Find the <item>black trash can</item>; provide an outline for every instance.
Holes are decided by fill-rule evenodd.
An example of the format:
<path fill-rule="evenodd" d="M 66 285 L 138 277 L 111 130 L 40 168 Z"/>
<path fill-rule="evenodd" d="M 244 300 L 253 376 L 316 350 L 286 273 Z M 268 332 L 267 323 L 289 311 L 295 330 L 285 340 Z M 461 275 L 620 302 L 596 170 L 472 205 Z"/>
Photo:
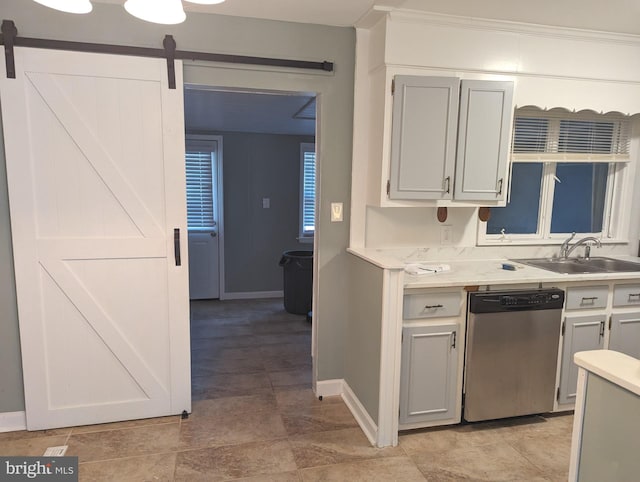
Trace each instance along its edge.
<path fill-rule="evenodd" d="M 284 291 L 284 306 L 286 311 L 290 313 L 306 315 L 312 309 L 312 291 L 313 255 L 313 251 L 285 251 L 283 254 L 279 264 L 283 267 Z"/>

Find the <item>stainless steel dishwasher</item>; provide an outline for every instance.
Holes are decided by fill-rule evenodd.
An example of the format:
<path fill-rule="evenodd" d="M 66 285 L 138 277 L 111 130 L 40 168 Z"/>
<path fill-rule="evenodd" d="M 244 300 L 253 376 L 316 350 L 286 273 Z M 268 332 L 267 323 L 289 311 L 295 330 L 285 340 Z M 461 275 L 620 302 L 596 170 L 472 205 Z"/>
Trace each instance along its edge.
<path fill-rule="evenodd" d="M 559 340 L 561 325 L 561 312 L 564 300 L 564 292 L 558 288 L 521 291 L 489 291 L 470 294 L 465 369 L 464 396 L 464 419 L 468 421 L 479 421 L 547 412 L 553 409 Z"/>

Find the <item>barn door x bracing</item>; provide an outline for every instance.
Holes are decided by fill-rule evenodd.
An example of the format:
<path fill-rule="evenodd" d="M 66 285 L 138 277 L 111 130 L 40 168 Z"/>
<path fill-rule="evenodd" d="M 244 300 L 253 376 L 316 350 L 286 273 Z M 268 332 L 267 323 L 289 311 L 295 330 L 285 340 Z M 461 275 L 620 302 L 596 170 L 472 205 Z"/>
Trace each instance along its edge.
<path fill-rule="evenodd" d="M 17 79 L 0 78 L 1 96 L 25 390 L 27 426 L 30 430 L 168 415 L 190 410 L 190 376 L 183 115 L 181 68 L 177 65 L 177 89 L 168 90 L 166 60 L 16 48 Z M 177 265 L 173 239 L 177 228 L 182 242 L 181 264 Z"/>

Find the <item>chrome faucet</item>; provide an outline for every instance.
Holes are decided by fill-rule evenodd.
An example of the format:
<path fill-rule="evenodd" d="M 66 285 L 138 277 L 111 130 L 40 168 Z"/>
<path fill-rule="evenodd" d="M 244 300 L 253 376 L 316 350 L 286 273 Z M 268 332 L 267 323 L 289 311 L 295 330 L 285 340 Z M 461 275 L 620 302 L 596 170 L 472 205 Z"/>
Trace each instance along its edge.
<path fill-rule="evenodd" d="M 562 244 L 560 248 L 560 253 L 559 257 L 565 260 L 568 256 L 569 243 L 573 240 L 576 235 L 576 232 L 573 232 Z"/>
<path fill-rule="evenodd" d="M 585 254 L 584 258 L 589 260 L 590 256 L 591 245 L 586 243 L 592 242 L 596 247 L 601 248 L 601 241 L 597 238 L 590 236 L 584 237 L 577 241 L 571 246 L 569 244 L 574 237 L 575 237 L 576 233 L 574 232 L 569 238 L 565 240 L 561 246 L 560 251 L 560 257 L 566 260 L 574 250 L 581 245 L 585 245 Z"/>

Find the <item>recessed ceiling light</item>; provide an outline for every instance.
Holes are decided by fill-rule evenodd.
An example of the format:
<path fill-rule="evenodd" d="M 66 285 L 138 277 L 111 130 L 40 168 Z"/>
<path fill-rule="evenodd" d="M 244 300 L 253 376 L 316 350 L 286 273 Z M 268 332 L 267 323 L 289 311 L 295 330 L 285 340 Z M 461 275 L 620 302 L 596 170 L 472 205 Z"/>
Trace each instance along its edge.
<path fill-rule="evenodd" d="M 92 11 L 92 5 L 90 0 L 34 0 L 39 4 L 61 11 L 69 13 L 82 14 L 88 13 Z"/>

